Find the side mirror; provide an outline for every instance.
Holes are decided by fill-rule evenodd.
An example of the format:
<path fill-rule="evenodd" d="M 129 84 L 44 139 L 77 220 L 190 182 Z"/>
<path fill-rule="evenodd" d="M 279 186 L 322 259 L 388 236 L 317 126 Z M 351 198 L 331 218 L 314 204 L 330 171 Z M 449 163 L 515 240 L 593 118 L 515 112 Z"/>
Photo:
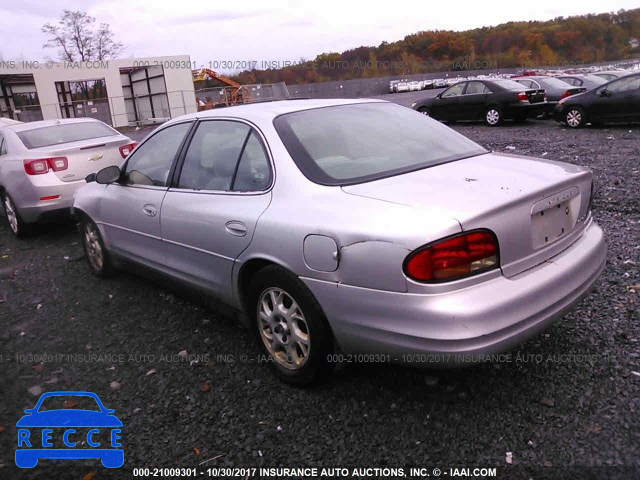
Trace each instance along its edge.
<path fill-rule="evenodd" d="M 113 166 L 106 167 L 99 171 L 95 176 L 95 181 L 99 184 L 111 184 L 117 182 L 121 177 L 121 171 L 119 167 L 115 165 L 111 165 Z"/>
<path fill-rule="evenodd" d="M 34 413 L 35 409 L 26 409 L 23 411 L 27 414 L 31 414 Z"/>
<path fill-rule="evenodd" d="M 436 98 L 441 99 L 442 97 L 442 93 L 438 93 L 436 96 Z"/>
<path fill-rule="evenodd" d="M 88 175 L 85 178 L 86 183 L 91 183 L 95 181 L 96 179 L 96 173 L 92 173 Z"/>
<path fill-rule="evenodd" d="M 600 90 L 599 95 L 602 97 L 609 97 L 611 96 L 611 92 L 605 88 L 605 89 Z"/>

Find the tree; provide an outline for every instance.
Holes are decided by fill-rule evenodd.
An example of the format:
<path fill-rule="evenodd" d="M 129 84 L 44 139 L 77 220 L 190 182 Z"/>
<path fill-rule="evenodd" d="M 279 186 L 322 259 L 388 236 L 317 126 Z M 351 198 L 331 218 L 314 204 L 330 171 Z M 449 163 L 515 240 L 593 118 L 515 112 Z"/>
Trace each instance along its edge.
<path fill-rule="evenodd" d="M 69 62 L 103 60 L 116 58 L 123 50 L 123 44 L 114 40 L 114 36 L 108 24 L 102 23 L 96 26 L 96 19 L 84 12 L 65 10 L 61 19 L 56 26 L 46 22 L 42 27 L 41 31 L 50 37 L 43 48 L 58 48 L 60 60 Z"/>

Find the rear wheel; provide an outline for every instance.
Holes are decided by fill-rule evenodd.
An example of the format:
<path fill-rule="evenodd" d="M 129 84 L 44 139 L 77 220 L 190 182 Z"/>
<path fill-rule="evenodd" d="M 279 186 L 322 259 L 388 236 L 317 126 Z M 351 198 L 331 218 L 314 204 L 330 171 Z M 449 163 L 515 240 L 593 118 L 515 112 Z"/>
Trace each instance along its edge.
<path fill-rule="evenodd" d="M 579 107 L 569 107 L 565 113 L 564 119 L 567 126 L 571 128 L 579 128 L 585 125 L 585 115 L 583 110 Z"/>
<path fill-rule="evenodd" d="M 318 302 L 306 286 L 294 274 L 277 266 L 269 266 L 259 271 L 252 280 L 249 287 L 248 306 L 249 312 L 254 319 L 257 336 L 262 347 L 268 356 L 270 364 L 279 378 L 287 383 L 298 386 L 310 385 L 324 380 L 332 371 L 332 364 L 328 356 L 333 352 L 333 338 L 325 316 Z"/>
<path fill-rule="evenodd" d="M 499 108 L 495 106 L 490 106 L 485 112 L 485 123 L 490 126 L 495 126 L 499 125 L 502 121 L 502 116 L 501 112 Z"/>
<path fill-rule="evenodd" d="M 96 224 L 88 217 L 84 216 L 81 222 L 81 226 L 83 245 L 88 264 L 90 269 L 93 274 L 99 277 L 106 277 L 112 275 L 114 271 L 113 265 L 109 253 L 105 247 L 99 230 Z"/>
<path fill-rule="evenodd" d="M 11 197 L 5 192 L 2 196 L 3 204 L 8 223 L 11 230 L 14 235 L 19 238 L 28 234 L 31 230 L 31 225 L 25 222 L 21 217 Z"/>

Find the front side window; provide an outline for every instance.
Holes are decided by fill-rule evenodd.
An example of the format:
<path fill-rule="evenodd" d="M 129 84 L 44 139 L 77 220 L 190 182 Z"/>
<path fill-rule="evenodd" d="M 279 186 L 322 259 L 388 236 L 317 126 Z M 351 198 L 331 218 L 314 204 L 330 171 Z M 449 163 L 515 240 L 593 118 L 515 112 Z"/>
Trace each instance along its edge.
<path fill-rule="evenodd" d="M 167 186 L 170 171 L 179 149 L 187 133 L 192 125 L 191 121 L 170 126 L 159 131 L 137 148 L 127 162 L 124 175 L 125 183 L 131 185 L 163 186 Z"/>
<path fill-rule="evenodd" d="M 6 144 L 4 139 L 2 135 L 0 135 L 0 156 L 8 154 L 7 153 Z"/>
<path fill-rule="evenodd" d="M 399 105 L 383 102 L 333 106 L 300 111 L 281 115 L 274 120 L 274 125 L 287 150 L 303 174 L 312 181 L 324 185 L 348 185 L 392 176 L 454 160 L 487 153 L 485 149 L 462 135 L 434 120 L 415 111 Z"/>
<path fill-rule="evenodd" d="M 444 92 L 442 94 L 442 98 L 446 98 L 451 97 L 458 96 L 462 94 L 465 84 L 463 83 L 459 83 L 451 87 Z"/>
<path fill-rule="evenodd" d="M 613 82 L 608 85 L 606 89 L 611 92 L 625 92 L 638 90 L 640 87 L 640 75 L 635 76 L 624 77 Z"/>

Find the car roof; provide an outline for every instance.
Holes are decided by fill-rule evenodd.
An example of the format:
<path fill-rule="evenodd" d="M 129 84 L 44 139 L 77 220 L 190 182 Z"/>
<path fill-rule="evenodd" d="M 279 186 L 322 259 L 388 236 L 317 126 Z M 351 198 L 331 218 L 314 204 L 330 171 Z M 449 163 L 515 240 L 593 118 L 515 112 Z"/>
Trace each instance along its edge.
<path fill-rule="evenodd" d="M 61 125 L 68 124 L 74 124 L 92 122 L 98 122 L 103 123 L 96 119 L 89 117 L 82 117 L 80 118 L 67 119 L 47 120 L 43 120 L 23 123 L 21 122 L 14 124 L 8 125 L 7 127 L 15 132 L 19 132 L 31 130 L 51 126 Z"/>
<path fill-rule="evenodd" d="M 280 115 L 284 114 L 325 107 L 369 103 L 392 103 L 383 100 L 366 98 L 364 99 L 296 99 L 272 101 L 250 103 L 246 104 L 214 109 L 186 115 L 173 119 L 164 125 L 171 124 L 193 118 L 214 118 L 219 117 L 264 120 L 269 121 Z"/>

